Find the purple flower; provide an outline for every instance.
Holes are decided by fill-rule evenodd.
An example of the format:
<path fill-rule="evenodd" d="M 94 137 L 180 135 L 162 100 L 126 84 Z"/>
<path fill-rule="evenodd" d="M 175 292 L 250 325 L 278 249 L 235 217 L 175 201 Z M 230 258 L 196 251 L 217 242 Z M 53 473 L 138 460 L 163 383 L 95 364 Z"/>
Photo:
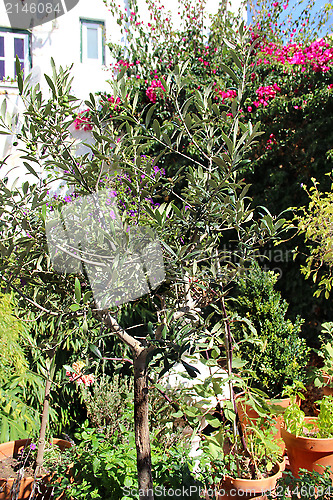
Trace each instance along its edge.
<path fill-rule="evenodd" d="M 116 219 L 116 215 L 114 211 L 112 210 L 111 209 L 110 214 L 111 219 L 115 220 Z"/>
<path fill-rule="evenodd" d="M 36 449 L 37 447 L 35 443 L 31 443 L 30 446 L 30 450 L 32 450 L 32 451 Z"/>

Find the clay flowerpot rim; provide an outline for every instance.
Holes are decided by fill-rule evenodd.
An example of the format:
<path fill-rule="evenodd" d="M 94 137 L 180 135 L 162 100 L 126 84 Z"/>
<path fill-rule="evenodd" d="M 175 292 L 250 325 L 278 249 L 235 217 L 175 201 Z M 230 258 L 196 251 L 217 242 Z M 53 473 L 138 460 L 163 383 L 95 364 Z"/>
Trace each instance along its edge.
<path fill-rule="evenodd" d="M 293 434 L 286 430 L 284 421 L 281 427 L 282 438 L 285 440 L 285 438 L 290 441 L 297 441 L 298 444 L 302 446 L 302 443 L 308 450 L 309 446 L 313 451 L 321 451 L 323 447 L 324 449 L 327 448 L 333 451 L 333 438 L 321 438 L 301 436 L 297 436 Z M 316 423 L 318 417 L 305 417 L 305 423 Z"/>
<path fill-rule="evenodd" d="M 333 375 L 329 376 L 326 372 L 322 371 L 322 376 L 325 382 L 331 387 L 333 387 Z"/>
<path fill-rule="evenodd" d="M 270 405 L 278 405 L 281 403 L 290 403 L 290 397 L 285 397 L 281 398 L 276 397 L 272 398 L 264 398 L 265 402 Z M 248 398 L 245 397 L 245 393 L 240 393 L 236 395 L 236 400 L 239 399 L 241 403 L 242 402 L 246 402 L 247 404 Z"/>
<path fill-rule="evenodd" d="M 251 489 L 259 491 L 264 490 L 269 490 L 273 481 L 275 483 L 278 478 L 282 476 L 282 473 L 285 467 L 284 461 L 280 463 L 277 463 L 273 466 L 271 475 L 265 478 L 257 479 L 252 479 L 234 478 L 229 476 L 225 476 L 225 479 L 221 483 L 222 488 L 230 488 L 234 487 L 240 489 Z"/>

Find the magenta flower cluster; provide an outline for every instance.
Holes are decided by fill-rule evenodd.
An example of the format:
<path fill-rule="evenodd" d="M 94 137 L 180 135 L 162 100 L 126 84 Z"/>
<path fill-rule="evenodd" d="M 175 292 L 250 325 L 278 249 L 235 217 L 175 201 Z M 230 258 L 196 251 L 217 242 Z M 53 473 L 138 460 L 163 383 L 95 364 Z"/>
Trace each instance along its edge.
<path fill-rule="evenodd" d="M 221 101 L 223 105 L 226 99 L 234 99 L 237 95 L 237 94 L 236 90 L 230 89 L 229 89 L 225 91 L 222 90 L 217 87 L 216 86 L 215 90 L 221 98 Z"/>
<path fill-rule="evenodd" d="M 277 141 L 274 134 L 272 133 L 271 132 L 269 139 L 267 140 L 266 147 L 267 150 L 271 150 L 273 145 L 277 144 Z"/>
<path fill-rule="evenodd" d="M 118 110 L 116 109 L 120 106 L 117 106 L 121 103 L 121 99 L 118 97 L 117 96 L 116 100 L 112 94 L 107 100 L 112 106 L 114 110 Z M 102 104 L 102 101 L 101 102 Z"/>
<path fill-rule="evenodd" d="M 150 101 L 150 102 L 155 103 L 156 103 L 157 97 L 157 93 L 155 92 L 159 89 L 161 89 L 160 94 L 162 90 L 162 92 L 165 92 L 165 89 L 161 81 L 156 77 L 155 77 L 151 84 L 146 91 L 146 95 Z"/>
<path fill-rule="evenodd" d="M 281 92 L 281 88 L 275 83 L 272 85 L 265 86 L 259 87 L 256 91 L 256 93 L 258 97 L 258 100 L 253 102 L 253 103 L 257 108 L 261 106 L 259 105 L 267 106 L 268 104 L 269 99 L 274 99 L 277 93 L 277 92 Z"/>
<path fill-rule="evenodd" d="M 278 46 L 274 43 L 269 43 L 260 47 L 261 54 L 269 56 L 271 60 L 274 60 L 283 64 L 288 63 L 291 65 L 301 66 L 301 71 L 306 71 L 306 67 L 310 66 L 314 72 L 326 72 L 330 70 L 332 66 L 333 56 L 333 47 L 323 39 L 312 42 L 309 46 L 305 47 L 300 44 L 290 44 L 283 46 Z M 258 58 L 257 64 L 270 64 L 269 59 L 262 59 Z"/>
<path fill-rule="evenodd" d="M 88 131 L 92 130 L 93 126 L 93 125 L 90 120 L 90 111 L 91 110 L 87 109 L 78 113 L 78 117 L 74 120 L 74 126 L 76 130 L 81 130 Z"/>

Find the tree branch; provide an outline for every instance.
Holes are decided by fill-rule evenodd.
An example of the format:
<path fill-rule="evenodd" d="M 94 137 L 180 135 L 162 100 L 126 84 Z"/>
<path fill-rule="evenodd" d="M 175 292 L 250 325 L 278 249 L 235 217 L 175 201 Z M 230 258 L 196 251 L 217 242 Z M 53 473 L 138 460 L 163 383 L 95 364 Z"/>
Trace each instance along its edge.
<path fill-rule="evenodd" d="M 130 335 L 121 327 L 113 316 L 107 311 L 100 311 L 99 314 L 100 317 L 108 328 L 122 341 L 128 346 L 136 357 L 140 355 L 145 349 L 141 342 L 140 342 Z"/>

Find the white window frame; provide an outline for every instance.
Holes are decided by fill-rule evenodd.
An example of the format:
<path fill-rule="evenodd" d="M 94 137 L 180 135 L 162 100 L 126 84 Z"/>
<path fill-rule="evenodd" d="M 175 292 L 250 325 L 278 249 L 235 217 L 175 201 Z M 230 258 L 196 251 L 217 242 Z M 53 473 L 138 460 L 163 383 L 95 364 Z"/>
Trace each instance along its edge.
<path fill-rule="evenodd" d="M 80 19 L 81 27 L 81 62 L 87 64 L 98 66 L 105 65 L 105 59 L 104 28 L 104 21 L 93 20 L 87 19 Z M 98 56 L 96 59 L 88 58 L 87 49 L 87 32 L 88 28 L 92 28 L 97 29 L 97 35 L 98 47 L 97 45 L 98 52 Z"/>
<path fill-rule="evenodd" d="M 16 57 L 14 51 L 14 39 L 16 38 L 23 39 L 24 43 L 24 72 L 25 76 L 29 73 L 30 69 L 30 34 L 26 32 L 19 31 L 13 30 L 9 30 L 5 28 L 0 28 L 0 37 L 4 37 L 4 57 L 0 57 L 0 60 L 5 60 L 5 80 L 0 80 L 0 84 L 2 82 L 7 83 L 9 77 L 11 81 L 16 81 L 15 70 L 15 61 Z"/>

